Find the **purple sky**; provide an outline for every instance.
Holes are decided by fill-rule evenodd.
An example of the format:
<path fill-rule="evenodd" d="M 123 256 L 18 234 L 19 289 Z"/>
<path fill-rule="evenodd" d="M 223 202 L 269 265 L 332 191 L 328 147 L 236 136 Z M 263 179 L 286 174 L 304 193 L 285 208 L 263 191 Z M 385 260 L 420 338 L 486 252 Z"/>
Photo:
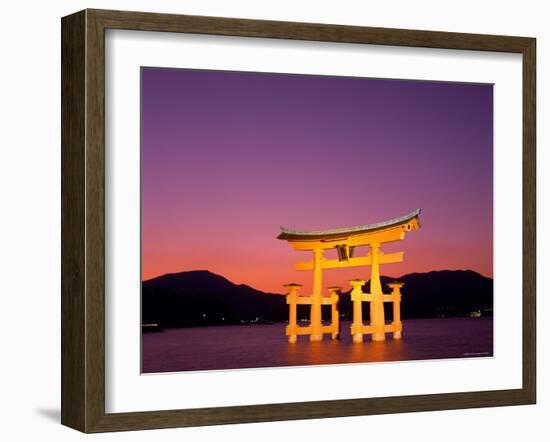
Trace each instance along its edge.
<path fill-rule="evenodd" d="M 405 250 L 405 263 L 384 266 L 381 273 L 392 276 L 438 269 L 470 269 L 492 277 L 493 86 L 489 85 L 356 78 L 150 68 L 142 68 L 142 279 L 170 272 L 206 269 L 262 290 L 282 292 L 282 284 L 293 281 L 310 286 L 311 272 L 295 272 L 293 262 L 310 259 L 307 254 L 295 252 L 286 242 L 276 240 L 280 226 L 303 229 L 331 228 L 359 225 L 396 217 L 421 207 L 421 229 L 408 235 L 404 241 L 386 246 L 387 251 Z M 325 271 L 324 285 L 349 285 L 346 281 L 352 277 L 368 277 L 369 268 Z"/>

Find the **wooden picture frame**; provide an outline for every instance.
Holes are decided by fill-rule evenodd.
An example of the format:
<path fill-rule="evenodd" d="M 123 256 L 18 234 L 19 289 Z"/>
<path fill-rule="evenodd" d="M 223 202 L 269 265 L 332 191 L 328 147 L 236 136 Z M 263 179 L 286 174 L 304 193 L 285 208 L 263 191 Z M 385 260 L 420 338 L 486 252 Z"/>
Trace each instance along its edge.
<path fill-rule="evenodd" d="M 536 403 L 536 308 L 535 304 L 536 270 L 536 168 L 535 147 L 536 83 L 535 70 L 536 40 L 532 38 L 302 23 L 99 10 L 86 10 L 62 18 L 62 405 L 61 416 L 62 424 L 84 432 L 97 432 L 318 418 L 528 404 Z M 518 389 L 306 402 L 260 405 L 122 413 L 105 413 L 105 111 L 105 29 L 116 29 L 316 41 L 517 53 L 522 55 L 523 73 L 523 245 L 523 385 Z"/>

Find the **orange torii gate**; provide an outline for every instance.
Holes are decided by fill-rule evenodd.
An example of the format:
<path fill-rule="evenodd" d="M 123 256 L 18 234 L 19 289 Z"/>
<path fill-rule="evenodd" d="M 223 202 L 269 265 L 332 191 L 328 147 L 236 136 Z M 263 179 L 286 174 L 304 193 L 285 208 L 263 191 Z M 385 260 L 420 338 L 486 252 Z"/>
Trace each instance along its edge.
<path fill-rule="evenodd" d="M 353 342 L 363 342 L 363 334 L 371 334 L 374 341 L 385 340 L 385 332 L 392 332 L 394 339 L 401 339 L 402 325 L 400 315 L 401 288 L 404 284 L 397 282 L 388 284 L 392 290 L 392 294 L 384 294 L 381 285 L 379 267 L 383 264 L 403 262 L 403 252 L 385 254 L 380 250 L 383 243 L 403 240 L 407 232 L 417 230 L 420 226 L 419 219 L 420 209 L 404 216 L 377 223 L 355 227 L 315 231 L 292 230 L 281 227 L 281 232 L 277 239 L 288 241 L 296 251 L 313 251 L 313 261 L 296 263 L 296 270 L 313 270 L 313 294 L 304 296 L 299 296 L 300 284 L 288 284 L 287 304 L 289 305 L 289 321 L 286 331 L 289 343 L 297 342 L 297 335 L 310 335 L 310 341 L 322 341 L 324 333 L 329 333 L 335 340 L 339 332 L 338 304 L 340 287 L 329 287 L 330 297 L 322 297 L 322 270 L 348 267 L 371 266 L 370 293 L 364 293 L 362 287 L 366 281 L 359 279 L 349 281 L 352 286 L 351 297 L 353 304 L 353 322 L 351 328 Z M 310 305 L 310 326 L 298 326 L 297 321 L 297 304 Z M 332 305 L 332 320 L 330 325 L 322 325 L 321 305 Z M 385 324 L 384 309 L 383 302 L 393 302 L 393 323 Z M 364 325 L 362 316 L 362 302 L 370 302 L 370 324 Z M 370 246 L 370 251 L 366 256 L 354 257 L 354 248 L 360 246 Z M 338 259 L 325 259 L 322 254 L 328 249 L 337 249 Z"/>

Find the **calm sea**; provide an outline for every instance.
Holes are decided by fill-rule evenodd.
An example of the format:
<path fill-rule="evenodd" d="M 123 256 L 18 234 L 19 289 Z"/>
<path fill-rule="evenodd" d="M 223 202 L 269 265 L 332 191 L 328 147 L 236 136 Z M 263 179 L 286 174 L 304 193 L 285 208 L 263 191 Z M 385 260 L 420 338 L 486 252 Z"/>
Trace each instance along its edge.
<path fill-rule="evenodd" d="M 142 373 L 269 367 L 367 362 L 394 361 L 493 356 L 493 318 L 457 318 L 453 319 L 424 319 L 403 321 L 403 339 L 394 341 L 389 333 L 385 342 L 373 342 L 367 336 L 362 344 L 352 344 L 349 332 L 349 322 L 342 322 L 342 339 L 333 341 L 326 334 L 324 341 L 311 343 L 305 336 L 299 336 L 297 344 L 288 344 L 284 333 L 286 324 L 221 326 L 171 329 L 142 335 Z"/>

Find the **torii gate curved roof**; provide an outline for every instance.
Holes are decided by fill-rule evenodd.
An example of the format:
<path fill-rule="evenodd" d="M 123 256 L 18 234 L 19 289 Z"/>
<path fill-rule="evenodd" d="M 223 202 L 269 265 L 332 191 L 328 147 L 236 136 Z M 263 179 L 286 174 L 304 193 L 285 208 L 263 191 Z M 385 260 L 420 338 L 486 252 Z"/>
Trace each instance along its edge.
<path fill-rule="evenodd" d="M 419 225 L 418 217 L 421 210 L 417 209 L 409 214 L 399 217 L 375 223 L 352 227 L 341 228 L 322 230 L 293 230 L 281 226 L 281 232 L 277 238 L 281 240 L 294 241 L 334 240 L 347 238 L 351 236 L 373 232 L 390 228 L 405 224 L 415 219 Z"/>

